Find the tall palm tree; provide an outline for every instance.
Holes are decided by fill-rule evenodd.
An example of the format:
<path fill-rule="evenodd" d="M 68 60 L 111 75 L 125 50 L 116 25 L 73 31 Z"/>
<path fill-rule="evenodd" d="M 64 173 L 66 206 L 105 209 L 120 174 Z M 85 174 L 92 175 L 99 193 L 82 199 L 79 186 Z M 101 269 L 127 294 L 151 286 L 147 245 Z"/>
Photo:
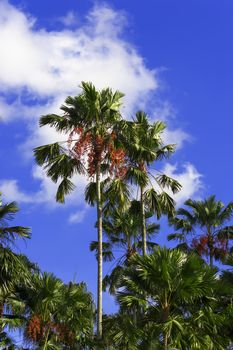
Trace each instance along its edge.
<path fill-rule="evenodd" d="M 177 232 L 168 236 L 168 239 L 177 239 L 183 244 L 190 248 L 194 248 L 200 255 L 209 257 L 209 264 L 213 267 L 213 259 L 222 260 L 229 252 L 229 240 L 233 238 L 233 226 L 227 225 L 233 216 L 233 202 L 231 202 L 225 206 L 222 202 L 216 200 L 215 196 L 211 196 L 203 200 L 198 201 L 189 199 L 184 203 L 187 208 L 179 208 L 175 216 L 170 222 L 174 227 Z M 189 240 L 190 235 L 193 238 L 191 244 Z"/>
<path fill-rule="evenodd" d="M 40 118 L 40 126 L 48 125 L 55 128 L 57 132 L 65 133 L 64 141 L 38 147 L 34 150 L 37 163 L 42 166 L 47 170 L 47 175 L 55 182 L 61 179 L 57 192 L 56 198 L 58 202 L 64 202 L 65 195 L 70 193 L 75 188 L 71 177 L 76 173 L 87 175 L 91 182 L 95 182 L 96 201 L 97 213 L 98 249 L 98 285 L 97 308 L 97 334 L 101 339 L 102 333 L 102 210 L 103 200 L 101 196 L 101 173 L 107 171 L 110 173 L 119 173 L 124 156 L 124 152 L 115 146 L 117 139 L 117 132 L 115 126 L 121 119 L 119 110 L 122 100 L 123 94 L 118 91 L 114 92 L 108 88 L 99 91 L 90 83 L 86 83 L 82 82 L 81 86 L 82 90 L 78 96 L 66 98 L 65 103 L 61 108 L 63 115 L 49 114 Z"/>
<path fill-rule="evenodd" d="M 152 164 L 157 161 L 168 157 L 175 151 L 175 145 L 173 144 L 164 145 L 162 139 L 162 134 L 167 125 L 161 121 L 150 123 L 147 115 L 143 111 L 138 111 L 133 122 L 128 122 L 128 128 L 126 128 L 126 134 L 125 141 L 127 153 L 129 160 L 129 167 L 126 175 L 127 179 L 134 183 L 139 187 L 140 193 L 140 200 L 141 206 L 140 210 L 141 214 L 141 227 L 143 247 L 143 255 L 145 255 L 147 250 L 146 228 L 145 217 L 145 205 L 154 210 L 159 219 L 162 213 L 171 214 L 174 210 L 174 200 L 166 193 L 166 188 L 175 193 L 181 189 L 181 185 L 175 180 L 161 173 L 156 170 L 157 175 L 156 176 L 149 170 Z M 156 182 L 156 186 L 152 185 Z"/>
<path fill-rule="evenodd" d="M 158 248 L 151 255 L 141 256 L 137 255 L 132 258 L 130 266 L 125 271 L 121 287 L 123 288 L 118 292 L 118 299 L 122 310 L 130 310 L 130 308 L 136 308 L 141 316 L 141 320 L 140 329 L 144 331 L 137 340 L 138 348 L 147 349 L 162 349 L 166 350 L 171 349 L 224 349 L 229 343 L 229 337 L 227 340 L 222 333 L 222 315 L 215 312 L 215 306 L 214 291 L 218 282 L 216 271 L 207 265 L 195 254 L 188 255 L 179 250 L 169 250 L 165 248 Z M 123 332 L 118 329 L 115 335 L 115 339 L 119 341 Z M 127 327 L 130 333 L 130 326 L 135 335 L 134 323 Z"/>

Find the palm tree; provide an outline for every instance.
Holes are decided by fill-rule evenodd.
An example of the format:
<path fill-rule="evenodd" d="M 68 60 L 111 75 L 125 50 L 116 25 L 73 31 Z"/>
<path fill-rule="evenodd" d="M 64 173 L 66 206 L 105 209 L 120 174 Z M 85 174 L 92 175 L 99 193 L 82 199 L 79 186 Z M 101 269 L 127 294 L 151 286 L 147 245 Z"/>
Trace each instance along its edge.
<path fill-rule="evenodd" d="M 147 250 L 146 228 L 145 215 L 146 206 L 155 212 L 159 219 L 162 213 L 171 214 L 174 210 L 174 201 L 165 190 L 166 188 L 175 193 L 181 189 L 181 185 L 175 180 L 161 173 L 157 172 L 157 176 L 151 173 L 150 168 L 153 163 L 168 157 L 174 152 L 175 145 L 171 144 L 167 145 L 163 144 L 161 136 L 166 126 L 161 120 L 154 123 L 150 123 L 147 115 L 144 112 L 138 111 L 133 122 L 128 122 L 128 128 L 126 128 L 125 138 L 125 142 L 129 164 L 128 170 L 126 174 L 126 178 L 137 185 L 140 190 L 140 200 L 141 206 L 140 210 L 141 214 L 141 227 L 143 247 L 143 255 L 145 255 Z M 155 182 L 157 187 L 152 184 Z"/>
<path fill-rule="evenodd" d="M 15 214 L 19 211 L 19 209 L 16 202 L 12 202 L 5 204 L 2 203 L 1 198 L 1 192 L 0 194 L 0 245 L 4 246 L 5 247 L 12 245 L 13 242 L 18 238 L 30 238 L 30 229 L 29 227 L 17 226 L 9 226 L 9 221 L 13 220 L 15 218 Z"/>
<path fill-rule="evenodd" d="M 3 204 L 0 198 L 0 331 L 3 331 L 6 325 L 12 325 L 20 321 L 20 316 L 15 315 L 8 311 L 13 309 L 15 304 L 15 292 L 16 286 L 22 283 L 29 283 L 31 275 L 31 271 L 37 267 L 31 263 L 24 255 L 14 253 L 11 249 L 17 238 L 30 238 L 30 230 L 28 227 L 20 226 L 12 226 L 8 223 L 15 218 L 15 214 L 20 210 L 15 202 Z"/>
<path fill-rule="evenodd" d="M 71 282 L 67 285 L 53 275 L 48 273 L 43 274 L 34 274 L 31 286 L 26 288 L 18 288 L 18 294 L 20 298 L 25 304 L 25 309 L 24 314 L 27 320 L 25 327 L 25 339 L 36 346 L 40 349 L 47 350 L 50 348 L 67 349 L 84 349 L 87 342 L 91 340 L 93 329 L 93 323 L 94 309 L 91 294 L 87 292 L 85 283 L 76 284 Z"/>
<path fill-rule="evenodd" d="M 139 214 L 140 212 L 140 201 L 133 200 L 123 207 L 114 207 L 103 220 L 103 227 L 105 239 L 103 246 L 103 257 L 104 261 L 113 261 L 115 258 L 114 254 L 116 253 L 121 256 L 115 262 L 116 266 L 112 270 L 110 275 L 108 274 L 104 277 L 103 282 L 104 288 L 109 287 L 109 291 L 111 294 L 115 294 L 117 285 L 120 279 L 122 273 L 129 260 L 136 252 L 142 252 L 141 227 L 141 219 Z M 155 223 L 149 222 L 154 213 L 146 211 L 145 213 L 146 225 L 146 231 L 148 239 L 147 243 L 149 251 L 152 251 L 157 244 L 151 240 L 158 231 L 159 231 L 160 225 Z M 90 250 L 98 252 L 98 241 L 92 241 L 90 245 Z"/>
<path fill-rule="evenodd" d="M 132 308 L 136 308 L 141 316 L 141 320 L 140 329 L 144 330 L 137 340 L 138 348 L 147 349 L 206 349 L 224 349 L 229 343 L 229 339 L 225 339 L 221 332 L 222 315 L 214 311 L 215 302 L 214 295 L 214 290 L 218 281 L 215 270 L 208 266 L 195 254 L 188 255 L 179 250 L 169 250 L 166 248 L 158 248 L 151 255 L 141 256 L 137 255 L 132 258 L 131 264 L 125 271 L 121 287 L 117 297 L 122 310 L 129 310 Z M 120 333 L 118 329 L 118 338 L 120 338 Z M 132 323 L 131 328 L 135 325 Z M 135 334 L 134 328 L 132 333 Z"/>
<path fill-rule="evenodd" d="M 47 170 L 47 175 L 55 182 L 61 179 L 57 192 L 56 198 L 58 202 L 64 202 L 64 196 L 70 193 L 74 188 L 72 181 L 72 176 L 77 173 L 86 175 L 94 183 L 96 196 L 98 243 L 98 286 L 97 309 L 97 334 L 100 339 L 102 335 L 102 210 L 103 200 L 101 196 L 101 173 L 104 172 L 119 174 L 124 157 L 124 153 L 122 149 L 114 147 L 117 140 L 117 133 L 115 126 L 121 119 L 119 111 L 123 94 L 117 91 L 115 92 L 108 88 L 99 91 L 90 83 L 81 83 L 82 92 L 78 96 L 66 98 L 65 103 L 61 108 L 63 116 L 52 114 L 41 117 L 40 122 L 40 126 L 48 125 L 55 128 L 59 132 L 66 134 L 64 142 L 58 142 L 51 144 L 38 147 L 34 150 L 37 163 L 42 166 Z"/>
<path fill-rule="evenodd" d="M 233 342 L 233 326 L 232 322 L 233 316 L 233 255 L 231 252 L 226 258 L 223 262 L 225 266 L 220 276 L 219 287 L 215 294 L 218 296 L 219 301 L 216 309 L 224 314 L 223 326 L 224 326 L 223 332 L 226 338 L 230 338 L 231 342 L 231 347 L 228 348 L 232 350 Z"/>
<path fill-rule="evenodd" d="M 209 264 L 213 267 L 213 259 L 222 260 L 229 252 L 229 240 L 233 238 L 233 226 L 228 226 L 226 225 L 233 216 L 233 202 L 231 202 L 226 206 L 220 201 L 216 201 L 215 196 L 211 196 L 206 199 L 199 201 L 189 199 L 184 203 L 187 208 L 181 208 L 177 210 L 176 217 L 169 222 L 175 227 L 176 233 L 168 236 L 168 240 L 177 239 L 181 241 L 183 248 L 185 246 L 190 248 L 194 248 L 200 255 L 209 257 Z M 192 235 L 192 243 L 190 244 L 188 240 L 190 235 Z"/>

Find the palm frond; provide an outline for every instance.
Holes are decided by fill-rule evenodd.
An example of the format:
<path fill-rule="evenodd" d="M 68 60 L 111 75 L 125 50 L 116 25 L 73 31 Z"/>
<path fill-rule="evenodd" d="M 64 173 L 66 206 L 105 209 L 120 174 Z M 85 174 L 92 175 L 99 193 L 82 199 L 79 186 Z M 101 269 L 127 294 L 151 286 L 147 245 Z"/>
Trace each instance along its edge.
<path fill-rule="evenodd" d="M 126 180 L 130 181 L 130 182 L 140 186 L 145 187 L 148 185 L 148 178 L 147 174 L 143 171 L 136 167 L 129 167 L 127 170 L 125 177 Z"/>
<path fill-rule="evenodd" d="M 145 202 L 150 211 L 153 211 L 156 215 L 158 219 L 160 218 L 162 214 L 162 210 L 160 198 L 159 194 L 152 188 L 148 190 L 144 193 L 145 198 Z"/>
<path fill-rule="evenodd" d="M 56 131 L 61 132 L 68 132 L 72 130 L 72 123 L 70 123 L 70 120 L 65 116 L 60 116 L 56 114 L 47 114 L 49 115 L 42 116 L 39 121 L 39 126 L 41 127 L 47 125 L 51 126 L 49 127 L 54 127 Z"/>
<path fill-rule="evenodd" d="M 65 197 L 66 195 L 71 193 L 75 188 L 75 186 L 68 178 L 64 178 L 60 183 L 57 190 L 56 197 L 56 201 L 60 203 L 64 203 L 65 201 Z"/>
<path fill-rule="evenodd" d="M 164 188 L 166 187 L 171 190 L 174 194 L 180 191 L 182 187 L 180 183 L 176 180 L 164 174 L 160 175 L 159 174 L 156 178 L 156 180 L 159 184 L 159 185 Z"/>
<path fill-rule="evenodd" d="M 1 203 L 0 210 L 0 222 L 4 220 L 4 221 L 11 220 L 13 219 L 15 215 L 19 210 L 18 206 L 16 202 L 13 202 L 2 205 Z"/>
<path fill-rule="evenodd" d="M 37 147 L 33 150 L 34 152 L 35 159 L 38 165 L 42 166 L 58 156 L 62 153 L 61 147 L 57 141 L 56 143 L 50 144 L 45 145 Z"/>
<path fill-rule="evenodd" d="M 169 144 L 171 145 L 167 145 L 160 148 L 156 151 L 156 158 L 157 160 L 161 160 L 165 158 L 169 158 L 170 157 L 172 153 L 174 153 L 176 146 L 175 144 Z"/>

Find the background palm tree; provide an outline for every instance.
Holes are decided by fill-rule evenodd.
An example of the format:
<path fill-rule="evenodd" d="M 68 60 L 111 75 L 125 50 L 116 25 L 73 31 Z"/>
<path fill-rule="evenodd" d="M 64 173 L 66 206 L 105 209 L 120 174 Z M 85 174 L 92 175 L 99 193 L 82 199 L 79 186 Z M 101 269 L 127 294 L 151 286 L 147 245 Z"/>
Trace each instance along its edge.
<path fill-rule="evenodd" d="M 109 286 L 109 291 L 111 294 L 115 294 L 117 286 L 120 280 L 125 265 L 134 254 L 142 251 L 141 223 L 140 210 L 140 202 L 135 200 L 129 202 L 123 207 L 114 207 L 103 220 L 103 227 L 105 239 L 103 246 L 103 257 L 104 261 L 112 261 L 115 259 L 114 267 L 111 272 L 104 277 L 103 281 L 104 289 Z M 150 252 L 158 245 L 152 240 L 155 235 L 159 231 L 160 225 L 149 220 L 155 215 L 151 212 L 145 211 L 146 227 L 146 231 L 148 239 L 147 245 Z M 98 252 L 98 241 L 92 241 L 90 245 L 90 250 Z M 118 256 L 117 260 L 116 255 Z"/>
<path fill-rule="evenodd" d="M 19 312 L 20 304 L 16 297 L 16 287 L 22 284 L 30 283 L 32 270 L 33 271 L 37 269 L 36 265 L 31 263 L 25 255 L 13 253 L 12 249 L 17 238 L 30 238 L 31 235 L 29 227 L 19 226 L 11 226 L 10 223 L 14 218 L 19 209 L 15 201 L 14 202 L 3 204 L 0 197 L 0 332 L 5 340 L 5 338 L 3 330 L 7 327 L 16 327 L 20 325 L 23 319 L 23 318 Z"/>
<path fill-rule="evenodd" d="M 140 328 L 145 333 L 137 340 L 139 348 L 174 349 L 224 349 L 229 343 L 229 337 L 227 340 L 222 333 L 222 315 L 214 312 L 215 303 L 214 296 L 214 290 L 218 282 L 215 271 L 207 265 L 196 255 L 188 255 L 178 250 L 169 250 L 165 248 L 158 248 L 151 255 L 143 256 L 136 255 L 132 259 L 130 266 L 126 268 L 122 284 L 122 290 L 118 292 L 118 301 L 123 309 L 137 308 L 141 314 L 141 321 Z"/>
<path fill-rule="evenodd" d="M 141 206 L 140 210 L 141 216 L 141 230 L 143 246 L 143 254 L 146 255 L 147 245 L 146 233 L 145 210 L 145 206 L 147 206 L 148 210 L 153 210 L 159 219 L 162 213 L 171 214 L 174 210 L 174 201 L 165 190 L 166 188 L 175 193 L 181 189 L 181 185 L 175 180 L 167 176 L 156 171 L 157 175 L 153 174 L 150 168 L 153 163 L 168 157 L 175 151 L 175 144 L 164 145 L 162 141 L 162 133 L 167 126 L 162 121 L 158 121 L 154 123 L 150 123 L 147 115 L 143 111 L 138 111 L 133 122 L 128 122 L 128 128 L 126 128 L 125 145 L 127 153 L 129 164 L 128 170 L 125 177 L 140 188 L 140 200 Z M 156 182 L 157 188 L 152 184 Z"/>
<path fill-rule="evenodd" d="M 17 238 L 30 238 L 31 232 L 30 234 L 30 229 L 29 227 L 19 226 L 10 226 L 8 223 L 14 219 L 16 214 L 19 210 L 18 206 L 16 202 L 12 202 L 4 204 L 2 203 L 1 196 L 1 192 L 0 194 L 0 244 L 7 247 L 11 246 Z"/>
<path fill-rule="evenodd" d="M 52 348 L 63 349 L 85 349 L 88 343 L 93 338 L 93 325 L 94 309 L 91 294 L 87 292 L 85 283 L 78 284 L 74 283 L 65 284 L 53 275 L 48 273 L 41 274 L 34 274 L 31 286 L 26 288 L 18 288 L 18 292 L 20 299 L 24 301 L 25 306 L 24 315 L 26 319 L 25 330 L 24 334 L 25 340 L 41 349 L 46 350 Z"/>
<path fill-rule="evenodd" d="M 182 243 L 181 247 L 194 248 L 200 255 L 209 257 L 209 264 L 213 267 L 213 259 L 222 260 L 229 252 L 229 240 L 233 238 L 233 226 L 229 226 L 227 225 L 233 216 L 233 202 L 231 202 L 225 206 L 221 201 L 216 201 L 215 196 L 211 196 L 202 201 L 198 201 L 189 199 L 184 203 L 187 208 L 181 208 L 177 210 L 176 217 L 170 220 L 170 222 L 174 227 L 177 232 L 168 236 L 168 240 L 177 239 Z M 191 243 L 189 237 L 191 236 L 192 240 Z"/>
<path fill-rule="evenodd" d="M 215 291 L 219 301 L 217 305 L 216 310 L 224 314 L 223 325 L 223 332 L 226 338 L 230 339 L 231 345 L 228 350 L 232 349 L 233 343 L 233 325 L 232 321 L 233 317 L 233 255 L 232 253 L 225 258 L 224 262 L 223 260 L 224 265 L 224 269 L 220 275 L 219 288 Z"/>
<path fill-rule="evenodd" d="M 74 97 L 68 97 L 61 108 L 63 116 L 52 114 L 41 117 L 40 126 L 48 125 L 55 128 L 59 132 L 65 133 L 64 141 L 38 147 L 34 150 L 37 163 L 42 166 L 47 170 L 47 175 L 56 183 L 60 178 L 61 180 L 57 190 L 57 201 L 64 202 L 64 196 L 69 193 L 75 188 L 72 182 L 72 177 L 75 173 L 84 174 L 89 178 L 92 183 L 95 178 L 95 185 L 97 216 L 98 246 L 98 285 L 97 308 L 97 334 L 101 339 L 102 333 L 102 209 L 103 201 L 101 195 L 101 173 L 107 171 L 119 175 L 124 156 L 124 152 L 120 149 L 115 147 L 115 143 L 117 139 L 117 130 L 116 125 L 121 119 L 119 111 L 123 94 L 117 91 L 115 92 L 108 88 L 99 91 L 90 83 L 83 82 L 81 86 L 82 90 L 78 96 Z"/>

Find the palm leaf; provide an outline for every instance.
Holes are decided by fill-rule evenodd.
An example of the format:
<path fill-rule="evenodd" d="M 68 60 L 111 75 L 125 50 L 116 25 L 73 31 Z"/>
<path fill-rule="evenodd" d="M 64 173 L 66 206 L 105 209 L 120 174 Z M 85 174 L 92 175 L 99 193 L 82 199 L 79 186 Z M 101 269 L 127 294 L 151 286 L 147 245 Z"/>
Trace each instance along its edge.
<path fill-rule="evenodd" d="M 64 203 L 65 201 L 65 195 L 69 194 L 75 189 L 75 185 L 67 178 L 64 178 L 59 185 L 57 191 L 56 196 L 56 200 L 57 202 Z"/>
<path fill-rule="evenodd" d="M 156 180 L 162 188 L 166 187 L 172 191 L 174 193 L 176 193 L 180 191 L 182 187 L 178 181 L 164 174 L 163 174 L 156 177 Z"/>

